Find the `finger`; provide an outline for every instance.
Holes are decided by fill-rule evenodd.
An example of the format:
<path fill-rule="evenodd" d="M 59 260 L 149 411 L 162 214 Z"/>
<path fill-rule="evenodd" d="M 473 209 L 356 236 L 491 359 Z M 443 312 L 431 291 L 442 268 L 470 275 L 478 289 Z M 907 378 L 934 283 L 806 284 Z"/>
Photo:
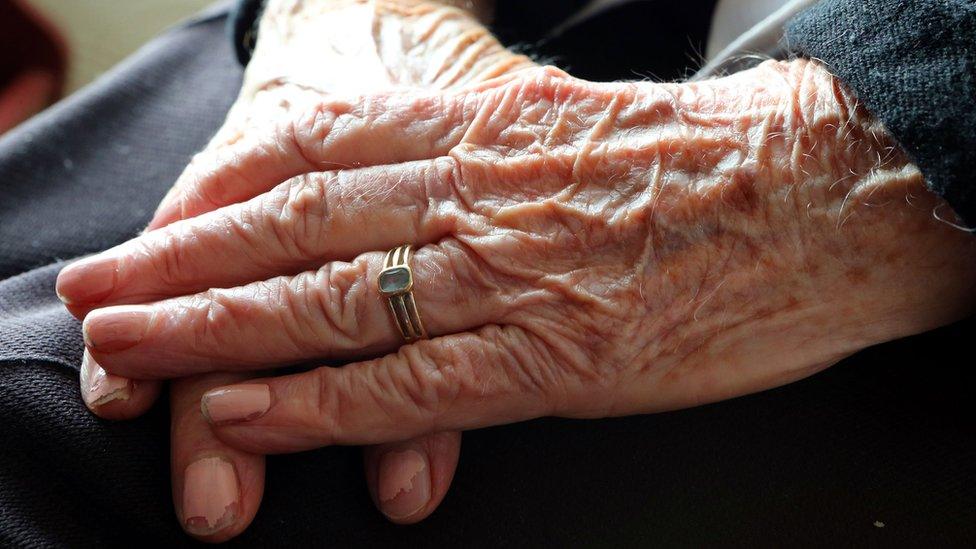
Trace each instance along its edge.
<path fill-rule="evenodd" d="M 499 66 L 498 77 L 453 91 L 408 92 L 397 91 L 345 100 L 335 97 L 321 102 L 298 117 L 270 129 L 252 128 L 235 142 L 207 150 L 196 157 L 161 204 L 149 226 L 153 229 L 256 196 L 299 174 L 325 170 L 393 164 L 445 155 L 450 149 L 482 130 L 481 136 L 490 138 L 520 116 L 510 99 L 525 92 L 545 102 L 552 102 L 562 82 L 576 80 L 559 69 L 514 63 Z"/>
<path fill-rule="evenodd" d="M 462 139 L 478 105 L 465 103 L 477 94 L 415 93 L 376 95 L 351 100 L 333 99 L 322 102 L 296 118 L 269 130 L 255 129 L 233 144 L 204 152 L 197 156 L 177 182 L 174 190 L 162 203 L 150 225 L 151 229 L 254 197 L 299 174 L 318 171 L 399 163 L 442 156 Z"/>
<path fill-rule="evenodd" d="M 263 493 L 265 468 L 265 457 L 238 450 L 223 443 L 216 437 L 200 410 L 200 396 L 213 386 L 244 380 L 240 375 L 217 374 L 187 378 L 173 382 L 171 389 L 171 469 L 174 504 L 181 524 L 186 532 L 204 541 L 221 542 L 240 534 L 252 521 L 260 505 Z"/>
<path fill-rule="evenodd" d="M 94 361 L 89 352 L 85 349 L 80 370 L 80 384 L 83 401 L 90 410 L 101 418 L 112 420 L 125 420 L 137 417 L 146 412 L 155 402 L 160 392 L 161 382 L 149 380 L 134 380 L 108 373 Z"/>
<path fill-rule="evenodd" d="M 57 292 L 80 318 L 97 306 L 153 301 L 167 297 L 194 293 L 215 287 L 230 287 L 283 274 L 292 274 L 320 267 L 325 261 L 351 259 L 364 252 L 388 249 L 408 241 L 420 245 L 438 240 L 457 228 L 463 217 L 457 191 L 456 163 L 450 158 L 387 167 L 312 174 L 295 178 L 254 199 L 148 233 L 112 249 L 69 265 L 58 275 Z"/>
<path fill-rule="evenodd" d="M 235 386 L 217 388 L 205 394 L 202 402 L 219 438 L 237 447 L 259 453 L 293 452 L 334 444 L 376 444 L 407 439 L 428 433 L 475 428 L 541 417 L 559 409 L 553 402 L 566 380 L 547 361 L 552 357 L 546 346 L 517 327 L 488 326 L 478 332 L 448 336 L 405 346 L 396 354 L 339 368 L 324 367 L 305 373 L 251 381 L 247 386 L 261 405 L 233 406 L 243 389 Z"/>
<path fill-rule="evenodd" d="M 401 524 L 416 523 L 428 517 L 440 504 L 449 489 L 458 461 L 460 449 L 461 432 L 445 432 L 427 435 L 408 441 L 369 446 L 364 449 L 365 470 L 370 493 L 379 510 L 392 521 Z"/>
<path fill-rule="evenodd" d="M 110 373 L 141 379 L 169 378 L 216 370 L 251 370 L 318 359 L 348 359 L 385 354 L 403 343 L 389 308 L 388 300 L 381 295 L 376 283 L 386 258 L 382 252 L 362 255 L 351 263 L 331 263 L 319 270 L 231 289 L 217 290 L 146 305 L 129 305 L 97 309 L 87 316 L 82 326 L 91 355 Z M 515 281 L 500 281 L 467 246 L 453 239 L 418 250 L 410 261 L 413 272 L 413 293 L 427 331 L 434 335 L 454 333 L 479 327 L 504 315 L 503 310 L 532 295 L 515 296 Z"/>

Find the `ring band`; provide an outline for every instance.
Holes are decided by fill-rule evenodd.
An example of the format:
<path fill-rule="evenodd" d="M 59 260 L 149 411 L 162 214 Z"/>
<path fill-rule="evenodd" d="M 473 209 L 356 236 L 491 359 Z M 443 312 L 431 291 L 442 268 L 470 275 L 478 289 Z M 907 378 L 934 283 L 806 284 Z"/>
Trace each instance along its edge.
<path fill-rule="evenodd" d="M 394 320 L 404 339 L 407 343 L 428 338 L 423 325 L 412 290 L 413 286 L 413 278 L 409 263 L 411 252 L 411 245 L 403 245 L 389 251 L 386 256 L 383 269 L 378 276 L 378 284 L 380 293 L 387 298 Z"/>

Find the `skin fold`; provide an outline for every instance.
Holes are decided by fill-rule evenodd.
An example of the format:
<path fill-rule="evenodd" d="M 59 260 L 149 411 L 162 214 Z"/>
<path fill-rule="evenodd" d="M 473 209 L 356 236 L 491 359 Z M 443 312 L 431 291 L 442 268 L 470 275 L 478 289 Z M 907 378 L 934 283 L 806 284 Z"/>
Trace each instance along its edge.
<path fill-rule="evenodd" d="M 262 22 L 261 39 L 244 79 L 242 91 L 224 125 L 181 181 L 191 177 L 199 163 L 243 137 L 244 132 L 274 125 L 275 120 L 341 90 L 364 93 L 411 87 L 457 86 L 533 65 L 527 58 L 507 52 L 472 16 L 490 18 L 490 2 L 475 1 L 411 3 L 397 2 L 293 2 L 271 1 Z M 234 537 L 248 526 L 259 506 L 263 487 L 264 457 L 235 450 L 215 437 L 200 410 L 200 397 L 204 390 L 251 377 L 253 373 L 189 376 L 170 385 L 172 421 L 172 466 L 174 503 L 181 523 L 192 536 L 215 543 Z M 449 487 L 459 454 L 460 433 L 446 432 L 407 441 L 363 448 L 368 487 L 381 510 L 394 522 L 409 523 L 423 519 L 437 507 Z M 151 406 L 161 390 L 159 381 L 131 379 L 106 373 L 85 350 L 81 379 L 82 397 L 92 411 L 103 418 L 118 420 L 139 416 Z M 215 455 L 234 465 L 240 494 L 231 519 L 208 523 L 183 514 L 185 473 L 198 460 L 209 460 Z M 386 482 L 395 484 L 396 474 L 381 479 L 379 473 L 387 455 L 396 455 L 408 450 L 418 451 L 429 461 L 423 475 L 429 485 L 426 502 L 419 510 L 401 495 L 386 503 L 378 496 Z M 97 304 L 86 297 L 67 307 L 81 319 Z M 381 58 L 374 46 L 377 40 L 395 40 L 384 50 Z M 174 220 L 157 216 L 148 230 L 157 229 Z M 420 80 L 425 71 L 430 78 L 444 73 L 440 81 Z M 216 206 L 202 206 L 199 214 Z"/>
<path fill-rule="evenodd" d="M 457 436 L 442 433 L 549 416 L 596 418 L 677 409 L 756 392 L 803 378 L 871 345 L 933 329 L 972 314 L 976 250 L 972 237 L 935 218 L 948 207 L 926 189 L 923 177 L 891 136 L 823 66 L 813 61 L 772 62 L 719 80 L 676 84 L 587 82 L 507 53 L 465 11 L 421 2 L 273 2 L 239 102 L 209 148 L 195 159 L 162 204 L 147 234 L 62 271 L 57 290 L 83 324 L 89 356 L 109 373 L 134 380 L 180 379 L 174 402 L 201 401 L 206 416 L 190 411 L 185 421 L 201 427 L 212 421 L 216 447 L 257 467 L 259 456 L 336 444 L 385 444 L 366 452 L 372 494 L 392 519 L 406 522 L 427 516 L 445 494 L 457 455 Z M 404 242 L 416 245 L 414 292 L 432 339 L 404 347 L 375 286 L 385 251 Z M 339 18 L 317 16 L 326 4 L 349 15 L 340 49 L 311 48 Z M 339 359 L 350 364 L 279 377 L 252 378 L 271 366 Z M 301 52 L 320 52 L 325 72 L 307 59 L 275 63 L 292 43 Z M 398 497 L 426 490 L 432 495 L 420 509 Z M 414 474 L 430 472 L 428 489 Z"/>

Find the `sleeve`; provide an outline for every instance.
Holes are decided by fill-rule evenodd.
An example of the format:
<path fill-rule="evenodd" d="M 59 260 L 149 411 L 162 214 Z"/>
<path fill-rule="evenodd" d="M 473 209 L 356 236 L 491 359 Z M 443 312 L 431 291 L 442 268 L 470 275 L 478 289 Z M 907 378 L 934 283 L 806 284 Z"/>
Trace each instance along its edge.
<path fill-rule="evenodd" d="M 976 57 L 976 0 L 825 0 L 791 20 L 787 28 L 787 39 L 790 50 L 797 55 L 819 59 L 852 88 L 866 107 L 880 119 L 900 142 L 925 175 L 931 189 L 944 197 L 969 227 L 976 227 Z"/>

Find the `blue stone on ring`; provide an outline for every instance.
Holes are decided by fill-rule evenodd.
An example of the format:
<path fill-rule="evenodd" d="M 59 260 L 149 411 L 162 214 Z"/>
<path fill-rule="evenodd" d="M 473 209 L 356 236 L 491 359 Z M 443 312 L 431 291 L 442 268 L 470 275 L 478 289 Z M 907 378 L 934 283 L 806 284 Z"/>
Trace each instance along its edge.
<path fill-rule="evenodd" d="M 406 267 L 390 267 L 381 272 L 378 279 L 380 291 L 384 294 L 389 295 L 395 295 L 405 293 L 411 289 L 412 276 L 410 270 Z"/>

